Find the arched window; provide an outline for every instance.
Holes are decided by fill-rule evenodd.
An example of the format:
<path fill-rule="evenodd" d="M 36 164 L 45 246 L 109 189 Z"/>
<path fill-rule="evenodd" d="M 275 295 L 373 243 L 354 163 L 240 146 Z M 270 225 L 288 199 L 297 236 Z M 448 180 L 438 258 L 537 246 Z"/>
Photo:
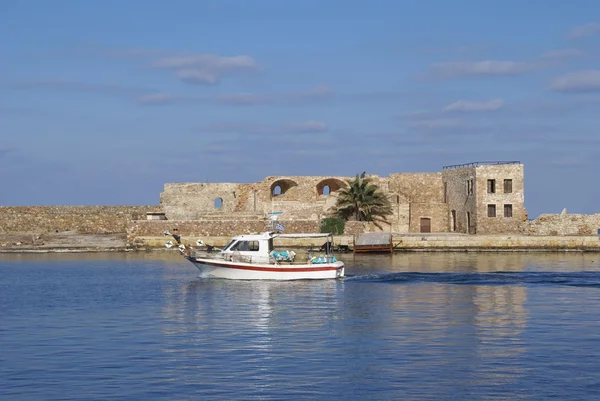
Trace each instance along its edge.
<path fill-rule="evenodd" d="M 223 204 L 223 199 L 219 197 L 215 199 L 214 204 L 214 208 L 217 209 L 221 209 Z"/>
<path fill-rule="evenodd" d="M 347 185 L 344 181 L 337 179 L 333 178 L 329 178 L 323 180 L 316 185 L 317 196 L 328 196 L 334 193 Z"/>
<path fill-rule="evenodd" d="M 271 187 L 271 198 L 282 196 L 287 193 L 287 191 L 294 187 L 298 185 L 295 181 L 288 179 L 279 179 L 272 183 L 270 189 Z"/>

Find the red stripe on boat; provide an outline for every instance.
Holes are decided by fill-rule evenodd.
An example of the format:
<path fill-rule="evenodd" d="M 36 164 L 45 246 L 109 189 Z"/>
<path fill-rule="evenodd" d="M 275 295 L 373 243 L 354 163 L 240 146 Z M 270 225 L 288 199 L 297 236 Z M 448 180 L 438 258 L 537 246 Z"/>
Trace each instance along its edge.
<path fill-rule="evenodd" d="M 273 272 L 307 272 L 326 271 L 337 270 L 343 267 L 318 267 L 296 268 L 280 268 L 258 267 L 251 266 L 245 265 L 240 265 L 222 264 L 211 262 L 203 262 L 195 261 L 195 263 L 205 265 L 216 267 L 237 269 L 244 270 L 260 271 Z"/>

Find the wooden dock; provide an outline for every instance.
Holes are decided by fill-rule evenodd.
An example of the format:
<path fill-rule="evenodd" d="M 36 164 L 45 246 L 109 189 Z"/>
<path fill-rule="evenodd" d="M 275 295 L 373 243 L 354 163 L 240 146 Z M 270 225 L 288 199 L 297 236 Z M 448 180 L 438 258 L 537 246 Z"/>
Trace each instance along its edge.
<path fill-rule="evenodd" d="M 354 238 L 354 243 L 353 247 L 354 253 L 365 253 L 369 252 L 386 253 L 392 253 L 394 248 L 391 233 L 379 232 L 381 233 L 368 233 L 360 234 Z"/>

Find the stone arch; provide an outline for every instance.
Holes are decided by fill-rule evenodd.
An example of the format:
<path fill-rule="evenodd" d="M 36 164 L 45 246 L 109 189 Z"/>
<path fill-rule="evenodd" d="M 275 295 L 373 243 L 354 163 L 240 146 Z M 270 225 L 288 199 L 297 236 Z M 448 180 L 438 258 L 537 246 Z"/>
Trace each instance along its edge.
<path fill-rule="evenodd" d="M 299 185 L 296 182 L 290 179 L 279 179 L 272 184 L 270 188 L 270 194 L 272 198 L 275 197 L 280 196 L 284 194 L 291 188 Z"/>
<path fill-rule="evenodd" d="M 327 196 L 347 186 L 347 184 L 345 181 L 334 178 L 329 178 L 319 182 L 316 186 L 317 196 Z"/>
<path fill-rule="evenodd" d="M 214 201 L 214 208 L 217 209 L 222 209 L 223 205 L 223 199 L 221 197 L 217 197 Z"/>

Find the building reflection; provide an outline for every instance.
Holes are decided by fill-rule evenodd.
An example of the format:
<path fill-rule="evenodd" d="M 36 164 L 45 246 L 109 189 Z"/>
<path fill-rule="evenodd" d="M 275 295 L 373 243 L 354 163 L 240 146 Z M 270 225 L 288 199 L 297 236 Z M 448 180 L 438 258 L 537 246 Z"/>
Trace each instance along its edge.
<path fill-rule="evenodd" d="M 360 258 L 359 265 L 364 272 L 372 268 L 402 276 L 399 272 L 424 273 L 422 283 L 417 281 L 401 285 L 390 286 L 388 295 L 391 313 L 386 317 L 393 320 L 391 326 L 412 329 L 398 338 L 398 350 L 420 348 L 420 360 L 412 364 L 429 363 L 429 358 L 442 358 L 437 363 L 448 368 L 446 374 L 452 376 L 455 383 L 466 388 L 472 385 L 473 381 L 488 381 L 501 383 L 516 382 L 523 374 L 519 362 L 521 355 L 525 352 L 523 334 L 526 329 L 528 316 L 527 303 L 527 288 L 523 285 L 515 284 L 487 283 L 481 274 L 499 272 L 522 273 L 535 264 L 531 260 L 540 256 L 524 253 L 416 253 Z M 474 283 L 444 282 L 447 273 L 469 273 L 480 279 Z M 553 259 L 556 255 L 542 255 Z M 373 310 L 365 313 L 377 313 Z M 421 347 L 426 343 L 430 347 Z"/>

